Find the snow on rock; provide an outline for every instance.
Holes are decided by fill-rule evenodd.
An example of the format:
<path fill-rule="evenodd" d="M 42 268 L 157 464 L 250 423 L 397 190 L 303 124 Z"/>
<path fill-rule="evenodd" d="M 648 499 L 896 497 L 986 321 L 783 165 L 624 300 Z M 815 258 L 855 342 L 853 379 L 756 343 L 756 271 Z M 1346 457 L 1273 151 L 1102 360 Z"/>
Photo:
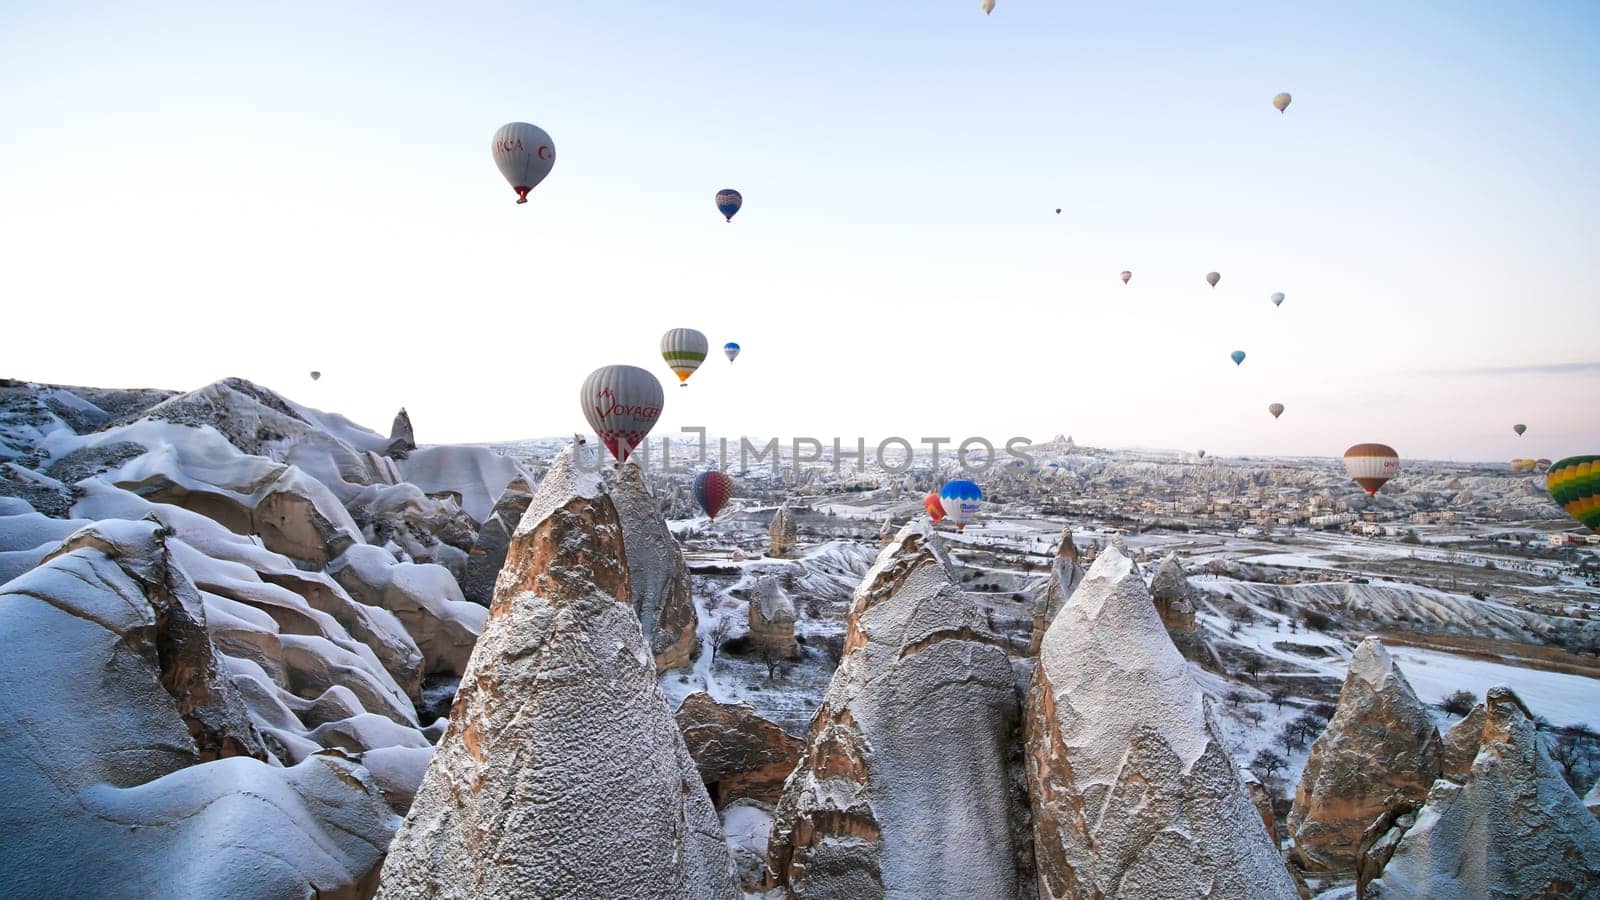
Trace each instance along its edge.
<path fill-rule="evenodd" d="M 1035 602 L 1032 618 L 1032 626 L 1028 655 L 1037 656 L 1042 641 L 1055 617 L 1084 577 L 1084 571 L 1079 562 L 1079 553 L 1073 540 L 1071 525 L 1064 527 L 1060 536 L 1055 559 L 1045 586 Z"/>
<path fill-rule="evenodd" d="M 402 407 L 395 417 L 392 423 L 389 441 L 384 450 L 385 455 L 398 460 L 405 460 L 409 453 L 417 449 L 413 427 L 407 411 Z"/>
<path fill-rule="evenodd" d="M 462 510 L 476 522 L 486 523 L 497 500 L 509 485 L 518 479 L 530 483 L 531 477 L 513 458 L 486 446 L 476 445 L 440 445 L 411 450 L 398 465 L 402 477 L 430 495 L 450 493 L 455 495 Z"/>
<path fill-rule="evenodd" d="M 769 555 L 781 558 L 793 552 L 797 541 L 797 521 L 787 502 L 779 507 L 769 525 Z"/>
<path fill-rule="evenodd" d="M 0 827 L 6 835 L 6 852 L 0 854 L 0 883 L 17 896 L 358 896 L 370 878 L 398 821 L 363 768 L 344 760 L 319 755 L 288 769 L 270 764 L 206 633 L 205 607 L 199 593 L 166 551 L 166 530 L 156 522 L 100 522 L 73 535 L 40 566 L 7 584 L 0 598 L 0 769 L 7 773 L 0 797 Z"/>
<path fill-rule="evenodd" d="M 478 634 L 484 629 L 488 614 L 484 607 L 466 601 L 451 573 L 439 565 L 396 562 L 388 552 L 370 545 L 352 546 L 328 567 L 328 574 L 359 602 L 384 609 L 396 616 L 423 655 L 423 674 L 447 673 L 459 675 L 464 672 Z"/>
<path fill-rule="evenodd" d="M 492 599 L 495 582 L 504 564 L 511 537 L 528 507 L 532 494 L 528 479 L 519 477 L 509 483 L 496 501 L 488 516 L 483 520 L 470 552 L 461 585 L 465 599 L 487 607 Z"/>
<path fill-rule="evenodd" d="M 1600 781 L 1597 781 L 1583 797 L 1583 801 L 1587 808 L 1598 818 L 1600 818 Z"/>
<path fill-rule="evenodd" d="M 1150 590 L 1163 625 L 1170 631 L 1192 632 L 1195 628 L 1195 607 L 1193 601 L 1193 591 L 1175 553 L 1168 553 L 1158 566 L 1150 585 Z"/>
<path fill-rule="evenodd" d="M 718 819 L 656 681 L 653 660 L 631 606 L 620 522 L 597 477 L 573 464 L 574 446 L 563 451 L 552 464 L 516 533 L 491 606 L 491 616 L 452 705 L 449 725 L 383 868 L 379 897 L 407 899 L 437 897 L 568 898 L 603 896 L 689 900 L 735 897 L 732 864 Z"/>
<path fill-rule="evenodd" d="M 696 764 L 714 804 L 720 809 L 736 799 L 750 799 L 771 805 L 779 800 L 786 780 L 800 758 L 802 741 L 783 732 L 776 724 L 759 716 L 749 703 L 719 703 L 704 692 L 694 692 L 684 699 L 675 714 L 689 752 Z"/>
<path fill-rule="evenodd" d="M 1400 823 L 1381 841 L 1393 852 L 1375 879 L 1366 884 L 1364 896 L 1375 898 L 1445 897 L 1600 897 L 1600 824 L 1565 781 L 1539 738 L 1531 715 L 1511 690 L 1498 686 L 1488 692 L 1479 740 L 1480 748 L 1464 784 L 1438 779 L 1409 828 Z"/>
<path fill-rule="evenodd" d="M 1367 637 L 1353 653 L 1334 717 L 1312 746 L 1287 821 L 1297 860 L 1308 870 L 1339 871 L 1354 869 L 1363 832 L 1385 809 L 1387 803 L 1419 803 L 1440 773 L 1442 741 L 1426 709 L 1377 637 Z"/>
<path fill-rule="evenodd" d="M 749 638 L 762 654 L 771 654 L 784 659 L 795 659 L 800 655 L 795 633 L 797 613 L 793 602 L 783 589 L 780 578 L 759 576 L 749 603 L 747 617 Z"/>
<path fill-rule="evenodd" d="M 852 599 L 844 657 L 812 722 L 803 754 L 777 808 L 768 850 L 768 868 L 776 886 L 803 897 L 1016 897 L 1026 851 L 1025 835 L 1015 826 L 1024 819 L 1013 769 L 1018 706 L 1010 664 L 977 608 L 960 592 L 929 524 L 920 519 L 904 527 L 894 542 L 884 549 Z"/>
<path fill-rule="evenodd" d="M 1289 874 L 1222 745 L 1198 684 L 1165 630 L 1133 561 L 1112 545 L 1101 552 L 1044 637 L 1028 698 L 1027 760 L 1040 898 L 1090 897 L 1293 898 L 1298 896 Z"/>
<path fill-rule="evenodd" d="M 657 498 L 648 490 L 638 465 L 630 463 L 619 466 L 610 494 L 620 520 L 629 573 L 632 602 L 660 671 L 688 667 L 699 650 L 697 638 L 698 618 L 693 601 L 689 571 L 678 542 L 667 526 Z"/>

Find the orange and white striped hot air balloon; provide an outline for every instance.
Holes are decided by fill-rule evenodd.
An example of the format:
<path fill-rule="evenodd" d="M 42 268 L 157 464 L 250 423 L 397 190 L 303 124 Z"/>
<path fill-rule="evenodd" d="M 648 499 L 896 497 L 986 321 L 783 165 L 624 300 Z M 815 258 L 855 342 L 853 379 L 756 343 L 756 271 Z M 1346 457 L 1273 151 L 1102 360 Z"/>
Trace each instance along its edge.
<path fill-rule="evenodd" d="M 1387 445 L 1379 443 L 1362 443 L 1350 447 L 1344 455 L 1344 467 L 1353 480 L 1370 494 L 1375 495 L 1383 485 L 1399 472 L 1400 464 L 1397 451 Z"/>

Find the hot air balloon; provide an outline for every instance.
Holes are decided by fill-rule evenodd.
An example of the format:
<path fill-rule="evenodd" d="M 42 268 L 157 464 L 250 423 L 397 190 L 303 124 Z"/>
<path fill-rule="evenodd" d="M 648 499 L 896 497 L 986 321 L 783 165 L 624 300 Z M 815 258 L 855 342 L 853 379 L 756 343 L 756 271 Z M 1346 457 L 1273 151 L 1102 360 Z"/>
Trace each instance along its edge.
<path fill-rule="evenodd" d="M 1217 272 L 1209 272 L 1205 277 L 1208 284 L 1214 288 L 1219 283 L 1221 275 Z"/>
<path fill-rule="evenodd" d="M 1514 432 L 1519 436 L 1523 435 L 1527 429 L 1527 425 L 1519 423 L 1513 426 Z"/>
<path fill-rule="evenodd" d="M 1198 450 L 1198 458 L 1203 459 L 1205 458 L 1206 452 L 1204 449 Z"/>
<path fill-rule="evenodd" d="M 1279 418 L 1284 411 L 1285 408 L 1283 404 L 1274 402 L 1268 406 L 1269 411 L 1275 419 Z"/>
<path fill-rule="evenodd" d="M 729 342 L 724 345 L 723 351 L 731 364 L 739 354 L 741 349 L 739 343 Z"/>
<path fill-rule="evenodd" d="M 731 478 L 719 470 L 708 470 L 697 475 L 693 483 L 693 493 L 696 500 L 712 521 L 723 507 L 731 495 L 734 485 Z"/>
<path fill-rule="evenodd" d="M 1276 292 L 1271 295 L 1271 302 L 1276 306 L 1281 306 L 1285 298 L 1285 294 L 1281 292 Z"/>
<path fill-rule="evenodd" d="M 1125 285 L 1129 283 L 1133 273 L 1129 270 L 1125 270 L 1120 273 L 1121 280 Z"/>
<path fill-rule="evenodd" d="M 981 506 L 982 498 L 981 489 L 971 480 L 954 480 L 946 483 L 940 490 L 939 501 L 949 519 L 956 524 L 958 531 L 963 531 L 965 525 L 975 518 Z"/>
<path fill-rule="evenodd" d="M 716 194 L 715 201 L 717 209 L 725 216 L 725 220 L 731 223 L 731 219 L 740 209 L 742 205 L 742 195 L 735 189 L 722 189 Z"/>
<path fill-rule="evenodd" d="M 1378 443 L 1360 443 L 1349 448 L 1344 455 L 1344 464 L 1348 474 L 1370 494 L 1375 495 L 1384 484 L 1399 472 L 1399 454 L 1391 447 Z"/>
<path fill-rule="evenodd" d="M 596 370 L 587 377 L 580 390 L 580 402 L 589 425 L 619 462 L 626 461 L 632 450 L 641 444 L 661 414 L 664 397 L 661 384 L 655 376 L 641 368 L 624 365 L 610 365 Z"/>
<path fill-rule="evenodd" d="M 663 358 L 679 378 L 682 386 L 686 386 L 687 379 L 696 371 L 703 361 L 708 351 L 708 342 L 704 334 L 696 330 L 687 328 L 676 328 L 664 333 L 660 345 Z"/>
<path fill-rule="evenodd" d="M 1544 458 L 1540 458 L 1535 461 L 1536 470 L 1543 472 L 1547 472 L 1552 466 L 1551 460 Z"/>
<path fill-rule="evenodd" d="M 1537 463 L 1534 459 L 1519 458 L 1510 460 L 1511 469 L 1514 473 L 1519 474 L 1531 472 L 1535 469 Z"/>
<path fill-rule="evenodd" d="M 1274 97 L 1272 102 L 1274 107 L 1281 113 L 1285 112 L 1292 100 L 1291 94 L 1283 92 L 1278 94 Z"/>
<path fill-rule="evenodd" d="M 495 132 L 492 141 L 492 152 L 496 165 L 518 195 L 517 204 L 527 203 L 527 194 L 546 178 L 553 166 L 555 155 L 552 138 L 542 129 L 529 123 L 513 122 L 503 126 Z"/>
<path fill-rule="evenodd" d="M 1055 212 L 1058 216 L 1061 212 L 1061 209 L 1056 207 Z"/>
<path fill-rule="evenodd" d="M 309 373 L 312 380 L 315 381 L 320 380 L 322 372 L 314 370 Z"/>
<path fill-rule="evenodd" d="M 995 6 L 995 0 L 982 0 L 981 7 L 986 15 L 991 14 Z"/>
<path fill-rule="evenodd" d="M 1546 475 L 1547 488 L 1551 496 L 1567 513 L 1592 531 L 1600 532 L 1600 455 L 1582 455 L 1562 459 L 1553 464 Z"/>
<path fill-rule="evenodd" d="M 932 491 L 925 496 L 923 504 L 933 523 L 937 523 L 945 517 L 945 511 L 941 503 L 938 491 Z"/>
<path fill-rule="evenodd" d="M 1241 350 L 1236 350 L 1229 355 L 1236 365 L 1240 365 L 1246 357 L 1246 353 Z"/>

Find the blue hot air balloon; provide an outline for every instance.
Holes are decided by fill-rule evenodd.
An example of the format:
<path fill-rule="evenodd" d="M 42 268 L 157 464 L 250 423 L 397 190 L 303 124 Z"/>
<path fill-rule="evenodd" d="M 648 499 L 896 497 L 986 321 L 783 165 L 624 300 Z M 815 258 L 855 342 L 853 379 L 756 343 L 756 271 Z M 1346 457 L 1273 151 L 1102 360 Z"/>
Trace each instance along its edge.
<path fill-rule="evenodd" d="M 1237 350 L 1232 352 L 1231 357 L 1236 365 L 1242 364 L 1243 361 L 1246 357 L 1245 351 Z"/>
<path fill-rule="evenodd" d="M 723 189 L 716 194 L 715 200 L 717 208 L 725 217 L 726 221 L 731 222 L 732 217 L 739 211 L 742 205 L 742 195 L 735 189 Z"/>
<path fill-rule="evenodd" d="M 964 530 L 964 525 L 973 520 L 981 507 L 982 499 L 982 492 L 978 485 L 969 480 L 954 480 L 946 483 L 940 491 L 939 499 L 946 513 L 946 517 L 956 525 L 958 531 Z"/>
<path fill-rule="evenodd" d="M 734 342 L 729 342 L 724 345 L 724 352 L 731 364 L 735 360 L 741 349 L 739 344 Z"/>

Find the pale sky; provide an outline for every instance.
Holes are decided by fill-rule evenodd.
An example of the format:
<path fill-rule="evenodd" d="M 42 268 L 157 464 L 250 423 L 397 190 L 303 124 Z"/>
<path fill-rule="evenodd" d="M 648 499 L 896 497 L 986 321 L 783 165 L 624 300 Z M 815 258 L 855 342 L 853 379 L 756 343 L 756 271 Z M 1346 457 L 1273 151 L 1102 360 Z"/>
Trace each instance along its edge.
<path fill-rule="evenodd" d="M 235 374 L 382 430 L 404 404 L 423 442 L 498 440 L 582 430 L 576 388 L 595 366 L 628 362 L 658 373 L 668 394 L 657 436 L 689 423 L 728 435 L 1075 437 L 1080 443 L 1333 456 L 1355 441 L 1385 440 L 1407 456 L 1488 460 L 1600 452 L 1600 4 L 1281 4 L 1097 4 L 1003 0 L 987 19 L 976 0 L 775 3 L 734 0 L 403 5 L 375 3 L 93 5 L 22 0 L 0 11 L 0 376 L 79 384 L 189 389 Z M 547 128 L 558 149 L 552 176 L 520 207 L 489 157 L 493 130 L 517 119 Z M 657 354 L 660 333 L 678 325 L 705 331 L 714 353 L 683 390 Z M 746 208 L 725 225 L 712 201 L 723 186 L 742 191 Z M 729 339 L 745 348 L 733 367 L 716 350 Z M 1295 95 L 1286 116 L 1269 103 L 1278 90 Z"/>

